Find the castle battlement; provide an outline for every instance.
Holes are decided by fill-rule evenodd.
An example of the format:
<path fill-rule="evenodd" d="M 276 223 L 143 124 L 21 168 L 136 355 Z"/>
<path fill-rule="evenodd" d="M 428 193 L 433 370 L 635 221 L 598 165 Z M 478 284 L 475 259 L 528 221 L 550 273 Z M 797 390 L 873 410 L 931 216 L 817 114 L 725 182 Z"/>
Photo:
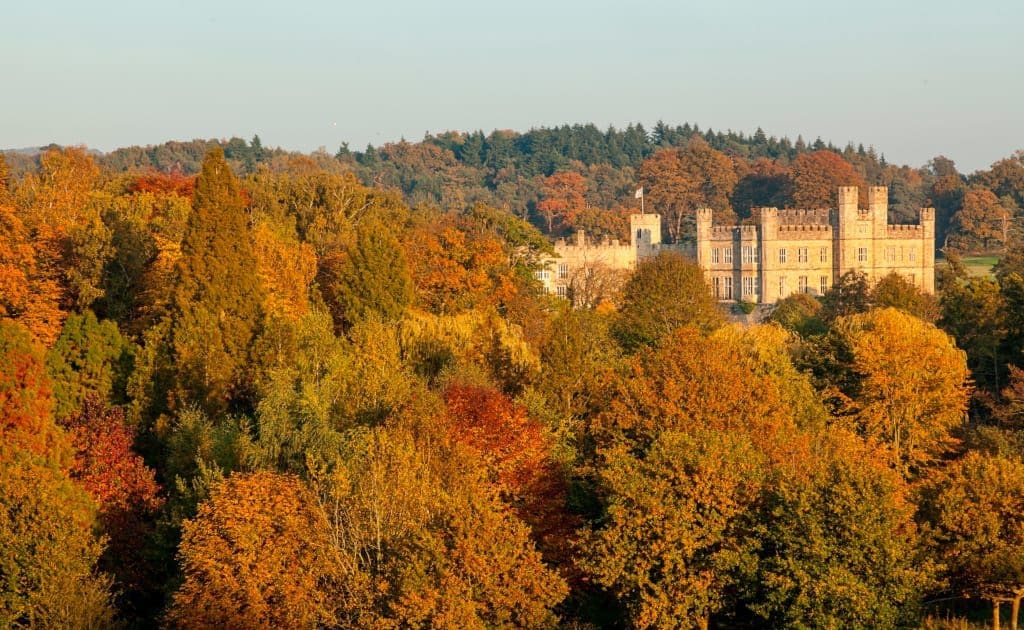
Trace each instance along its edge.
<path fill-rule="evenodd" d="M 798 238 L 802 235 L 811 238 L 831 237 L 832 233 L 832 226 L 827 224 L 795 224 L 793 225 L 780 225 L 778 228 L 779 235 L 784 234 L 792 238 Z"/>
<path fill-rule="evenodd" d="M 787 225 L 804 224 L 811 225 L 828 224 L 830 221 L 830 211 L 827 209 L 786 209 L 779 211 L 778 216 L 780 225 Z"/>

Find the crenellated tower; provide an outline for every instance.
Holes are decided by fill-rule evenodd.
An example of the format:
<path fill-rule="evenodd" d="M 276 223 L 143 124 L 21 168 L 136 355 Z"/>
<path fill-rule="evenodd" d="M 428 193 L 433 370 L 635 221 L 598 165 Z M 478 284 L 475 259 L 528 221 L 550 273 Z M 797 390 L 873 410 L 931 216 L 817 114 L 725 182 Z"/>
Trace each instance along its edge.
<path fill-rule="evenodd" d="M 871 218 L 872 224 L 872 234 L 875 239 L 887 239 L 888 215 L 888 196 L 887 187 L 879 186 L 873 186 L 868 188 L 868 212 Z"/>
<path fill-rule="evenodd" d="M 776 243 L 779 237 L 779 212 L 777 208 L 759 208 L 756 213 L 760 235 L 761 267 L 761 275 L 760 280 L 762 301 L 770 303 L 786 296 L 780 296 L 778 286 L 779 268 Z"/>
<path fill-rule="evenodd" d="M 696 212 L 696 231 L 697 241 L 696 256 L 698 264 L 703 268 L 707 269 L 711 263 L 712 237 L 712 219 L 713 211 L 709 208 L 699 208 Z"/>
<path fill-rule="evenodd" d="M 919 221 L 924 235 L 923 239 L 922 272 L 922 289 L 926 292 L 935 294 L 935 276 L 934 272 L 935 260 L 935 209 L 930 207 L 919 209 Z"/>
<path fill-rule="evenodd" d="M 857 257 L 858 239 L 869 235 L 860 233 L 864 227 L 858 207 L 858 188 L 854 186 L 839 187 L 836 211 L 833 228 L 833 277 L 837 279 L 844 273 L 857 267 Z"/>
<path fill-rule="evenodd" d="M 631 243 L 639 259 L 646 258 L 655 255 L 661 244 L 661 214 L 634 214 L 630 216 Z"/>

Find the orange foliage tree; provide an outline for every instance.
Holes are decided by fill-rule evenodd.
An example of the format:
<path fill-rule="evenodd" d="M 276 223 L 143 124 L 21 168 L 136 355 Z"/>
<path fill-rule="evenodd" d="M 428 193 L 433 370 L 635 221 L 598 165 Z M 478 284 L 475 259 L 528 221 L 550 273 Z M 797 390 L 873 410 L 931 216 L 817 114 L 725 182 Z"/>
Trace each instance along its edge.
<path fill-rule="evenodd" d="M 59 335 L 64 315 L 60 307 L 61 292 L 57 280 L 45 274 L 40 266 L 31 234 L 13 208 L 0 206 L 0 319 L 13 319 L 22 323 L 35 338 L 46 344 L 52 343 Z"/>
<path fill-rule="evenodd" d="M 476 457 L 480 458 L 520 517 L 530 525 L 543 551 L 552 552 L 558 547 L 564 548 L 572 532 L 574 522 L 565 510 L 567 484 L 551 454 L 551 439 L 541 423 L 529 417 L 526 408 L 515 403 L 493 387 L 453 382 L 445 392 L 450 435 L 454 441 L 470 448 Z"/>
<path fill-rule="evenodd" d="M 264 310 L 266 314 L 296 320 L 306 314 L 310 308 L 309 291 L 317 270 L 317 259 L 312 246 L 301 242 L 286 230 L 264 220 L 253 229 L 253 247 L 258 273 L 265 292 Z"/>
<path fill-rule="evenodd" d="M 992 191 L 982 188 L 972 187 L 964 192 L 960 210 L 953 216 L 952 225 L 956 238 L 951 240 L 951 244 L 955 243 L 958 249 L 970 249 L 979 247 L 986 250 L 996 243 L 1004 246 L 1009 238 L 1009 231 L 1012 217 L 1010 211 L 1003 206 L 1000 200 Z"/>
<path fill-rule="evenodd" d="M 110 542 L 100 562 L 118 579 L 122 588 L 131 590 L 150 586 L 158 570 L 148 560 L 146 553 L 147 538 L 152 534 L 157 514 L 163 502 L 154 473 L 133 450 L 135 432 L 126 422 L 121 408 L 109 408 L 97 397 L 90 397 L 85 401 L 79 414 L 70 420 L 68 427 L 75 454 L 69 473 L 93 498 L 99 506 L 99 523 Z"/>
<path fill-rule="evenodd" d="M 728 223 L 735 218 L 728 201 L 737 183 L 737 176 L 732 162 L 728 157 L 712 148 L 700 136 L 694 136 L 684 149 L 665 149 L 658 151 L 640 165 L 639 177 L 654 212 L 661 213 L 673 241 L 694 237 L 695 211 L 701 207 L 709 207 L 715 210 L 714 217 L 717 222 Z"/>
<path fill-rule="evenodd" d="M 503 244 L 498 238 L 488 234 L 469 234 L 456 220 L 446 217 L 434 225 L 417 228 L 405 237 L 404 242 L 416 289 L 417 299 L 427 309 L 440 314 L 448 314 L 483 305 L 493 305 L 514 294 L 515 290 Z"/>
<path fill-rule="evenodd" d="M 855 171 L 852 165 L 835 152 L 824 150 L 802 154 L 794 159 L 790 172 L 792 191 L 792 200 L 795 206 L 801 208 L 827 208 L 835 206 L 838 188 L 842 186 L 859 186 L 860 205 L 866 208 L 866 184 L 862 176 Z"/>
<path fill-rule="evenodd" d="M 556 172 L 543 180 L 541 190 L 542 198 L 537 203 L 537 210 L 545 220 L 548 234 L 553 232 L 555 223 L 575 223 L 575 215 L 587 207 L 586 197 L 587 189 L 587 183 L 583 176 L 578 173 L 569 171 Z"/>
<path fill-rule="evenodd" d="M 172 194 L 191 199 L 195 189 L 196 176 L 187 176 L 178 171 L 163 173 L 155 171 L 136 176 L 129 185 L 128 192 L 135 193 Z"/>
<path fill-rule="evenodd" d="M 179 554 L 184 580 L 174 597 L 167 619 L 173 627 L 282 628 L 312 628 L 334 623 L 331 590 L 337 570 L 328 535 L 328 524 L 308 489 L 295 477 L 266 472 L 235 474 L 213 487 L 209 498 L 200 505 L 196 518 L 185 521 Z"/>
<path fill-rule="evenodd" d="M 68 462 L 70 451 L 66 437 L 53 421 L 51 414 L 53 402 L 51 385 L 47 376 L 42 352 L 31 340 L 27 330 L 19 324 L 0 320 L 0 442 L 6 446 L 19 448 L 63 465 Z"/>

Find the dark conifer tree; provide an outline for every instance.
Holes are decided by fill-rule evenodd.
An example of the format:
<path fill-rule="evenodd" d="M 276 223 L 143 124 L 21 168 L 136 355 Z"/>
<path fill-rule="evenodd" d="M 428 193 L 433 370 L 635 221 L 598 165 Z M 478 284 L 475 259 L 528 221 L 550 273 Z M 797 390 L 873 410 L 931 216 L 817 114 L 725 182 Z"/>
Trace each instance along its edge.
<path fill-rule="evenodd" d="M 210 414 L 222 413 L 246 400 L 248 388 L 245 368 L 250 344 L 260 325 L 262 297 L 243 199 L 237 182 L 225 160 L 223 151 L 217 147 L 207 154 L 196 184 L 192 212 L 182 246 L 182 257 L 177 267 L 178 277 L 171 312 L 171 349 L 178 375 L 174 401 L 178 407 L 191 403 L 199 404 Z"/>
<path fill-rule="evenodd" d="M 375 317 L 385 320 L 394 320 L 401 316 L 414 297 L 414 286 L 407 262 L 398 240 L 393 236 L 387 226 L 377 221 L 369 220 L 361 223 L 356 232 L 356 239 L 339 266 L 321 270 L 322 288 L 338 325 L 344 329 L 369 317 Z"/>

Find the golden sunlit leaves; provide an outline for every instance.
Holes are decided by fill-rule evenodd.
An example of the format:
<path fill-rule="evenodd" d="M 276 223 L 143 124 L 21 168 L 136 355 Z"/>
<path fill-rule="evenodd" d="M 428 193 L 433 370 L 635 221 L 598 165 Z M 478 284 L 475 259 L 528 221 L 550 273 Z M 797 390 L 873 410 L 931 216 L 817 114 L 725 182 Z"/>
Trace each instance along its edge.
<path fill-rule="evenodd" d="M 209 499 L 200 506 L 196 518 L 185 522 L 179 551 L 185 581 L 175 594 L 168 620 L 173 627 L 280 628 L 314 628 L 334 622 L 331 592 L 338 574 L 336 558 L 328 537 L 328 524 L 311 493 L 294 477 L 266 472 L 236 474 L 215 486 Z"/>
<path fill-rule="evenodd" d="M 850 410 L 863 434 L 886 443 L 891 448 L 893 463 L 901 471 L 917 470 L 941 454 L 950 444 L 950 430 L 964 421 L 970 390 L 965 355 L 948 335 L 931 325 L 903 312 L 889 308 L 841 318 L 836 322 L 835 330 L 848 344 L 853 356 L 852 368 L 859 378 L 856 391 L 851 393 Z"/>

